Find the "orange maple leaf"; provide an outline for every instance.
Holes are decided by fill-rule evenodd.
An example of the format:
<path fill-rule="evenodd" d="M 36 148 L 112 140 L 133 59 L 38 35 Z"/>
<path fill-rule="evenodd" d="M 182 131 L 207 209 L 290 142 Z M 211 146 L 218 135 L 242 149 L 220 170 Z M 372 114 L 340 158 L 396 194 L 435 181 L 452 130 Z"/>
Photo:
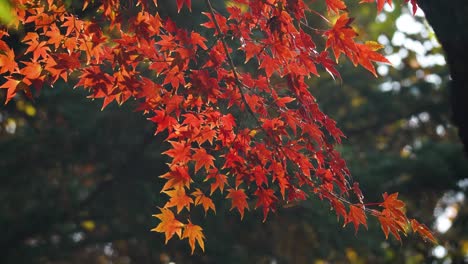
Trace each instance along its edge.
<path fill-rule="evenodd" d="M 174 215 L 172 211 L 169 209 L 164 208 L 160 208 L 161 214 L 152 215 L 161 220 L 161 224 L 160 222 L 155 228 L 151 229 L 151 231 L 159 232 L 161 233 L 165 233 L 165 242 L 166 244 L 171 237 L 175 234 L 177 234 L 181 239 L 182 237 L 182 228 L 184 224 L 177 220 Z"/>
<path fill-rule="evenodd" d="M 177 208 L 177 213 L 181 213 L 180 212 L 183 208 L 187 208 L 188 211 L 190 211 L 190 204 L 194 203 L 193 202 L 193 199 L 186 195 L 185 189 L 183 188 L 178 188 L 180 189 L 176 189 L 167 191 L 162 191 L 166 194 L 171 197 L 169 201 L 165 204 L 164 208 L 168 208 L 176 206 Z"/>
<path fill-rule="evenodd" d="M 195 203 L 194 201 L 195 206 L 199 205 L 200 203 L 203 207 L 205 212 L 205 216 L 209 209 L 212 209 L 216 214 L 216 209 L 214 204 L 212 200 L 203 193 L 200 189 L 196 188 L 196 191 L 191 194 L 191 195 L 195 197 Z"/>
<path fill-rule="evenodd" d="M 178 189 L 185 187 L 189 188 L 191 180 L 191 178 L 188 172 L 188 167 L 186 166 L 170 166 L 170 171 L 160 176 L 160 178 L 161 178 L 167 179 L 167 181 L 163 187 L 162 190 L 163 191 L 173 188 Z"/>
<path fill-rule="evenodd" d="M 18 91 L 18 86 L 21 82 L 22 81 L 18 80 L 12 78 L 6 77 L 7 80 L 0 88 L 7 89 L 7 96 L 5 104 L 6 104 L 15 96 L 17 91 Z"/>
<path fill-rule="evenodd" d="M 235 189 L 230 189 L 228 190 L 229 194 L 225 197 L 232 199 L 232 203 L 231 210 L 235 208 L 238 210 L 241 216 L 241 219 L 243 219 L 244 213 L 245 208 L 249 209 L 248 207 L 247 200 L 247 196 L 242 188 L 237 190 Z"/>
<path fill-rule="evenodd" d="M 172 163 L 173 164 L 175 164 L 179 162 L 186 163 L 189 159 L 190 161 L 190 145 L 186 144 L 185 140 L 180 142 L 173 141 L 169 141 L 173 148 L 166 151 L 162 153 L 165 154 L 173 158 Z"/>
<path fill-rule="evenodd" d="M 41 64 L 36 61 L 31 61 L 33 62 L 21 62 L 26 65 L 26 66 L 22 68 L 20 72 L 28 79 L 31 80 L 38 79 L 41 75 L 42 71 L 42 67 Z"/>
<path fill-rule="evenodd" d="M 205 238 L 202 231 L 203 230 L 200 226 L 192 224 L 189 219 L 189 223 L 185 226 L 182 238 L 188 238 L 190 247 L 191 247 L 192 252 L 191 253 L 193 254 L 196 245 L 194 244 L 197 242 L 203 252 L 204 250 L 204 240 Z"/>
<path fill-rule="evenodd" d="M 215 167 L 214 169 L 210 170 L 210 172 L 204 181 L 206 181 L 210 179 L 215 179 L 215 182 L 211 184 L 210 196 L 217 189 L 219 189 L 221 193 L 223 193 L 224 187 L 224 186 L 227 182 L 227 176 L 220 173 L 219 172 Z"/>
<path fill-rule="evenodd" d="M 18 70 L 18 66 L 15 60 L 15 55 L 13 49 L 8 48 L 5 50 L 0 50 L 0 74 L 2 74 L 8 72 L 12 73 Z"/>
<path fill-rule="evenodd" d="M 204 148 L 198 148 L 194 149 L 195 153 L 193 154 L 192 158 L 195 162 L 195 172 L 196 172 L 202 167 L 204 167 L 207 172 L 209 171 L 210 167 L 214 167 L 214 162 L 212 162 L 216 159 L 211 155 L 208 154 Z"/>

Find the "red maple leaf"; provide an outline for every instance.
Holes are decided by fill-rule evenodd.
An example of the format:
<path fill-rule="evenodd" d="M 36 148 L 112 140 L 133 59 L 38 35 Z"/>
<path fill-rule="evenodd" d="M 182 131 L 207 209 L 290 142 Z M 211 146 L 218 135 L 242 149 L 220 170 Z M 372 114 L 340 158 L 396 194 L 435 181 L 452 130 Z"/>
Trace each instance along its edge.
<path fill-rule="evenodd" d="M 433 234 L 426 225 L 420 223 L 416 220 L 415 219 L 411 219 L 411 225 L 413 232 L 415 232 L 419 234 L 424 240 L 429 240 L 434 243 L 437 243 L 437 239 L 435 238 Z"/>
<path fill-rule="evenodd" d="M 157 128 L 155 132 L 155 135 L 167 129 L 172 132 L 174 125 L 178 124 L 177 120 L 171 116 L 166 114 L 166 112 L 162 110 L 154 110 L 155 116 L 152 117 L 147 120 L 149 120 L 157 124 Z"/>
<path fill-rule="evenodd" d="M 391 7 L 392 3 L 392 0 L 361 0 L 360 3 L 368 3 L 377 2 L 377 8 L 378 12 L 380 12 L 382 11 L 385 4 L 388 3 Z M 407 1 L 409 0 L 404 0 Z"/>
<path fill-rule="evenodd" d="M 201 25 L 210 30 L 188 31 L 168 18 L 162 19 L 148 0 L 140 0 L 134 5 L 122 5 L 121 1 L 84 1 L 84 8 L 91 18 L 99 15 L 99 19 L 82 19 L 61 1 L 48 0 L 46 6 L 31 0 L 25 5 L 12 5 L 12 10 L 17 16 L 17 27 L 25 30 L 10 38 L 6 29 L 0 29 L 0 79 L 6 79 L 0 88 L 7 89 L 7 103 L 21 90 L 31 97 L 30 86 L 40 88 L 43 84 L 52 85 L 60 78 L 67 82 L 78 76 L 77 85 L 87 90 L 90 98 L 103 98 L 103 108 L 113 101 L 121 104 L 132 98 L 137 100 L 138 110 L 151 115 L 149 120 L 157 125 L 155 134 L 167 131 L 165 140 L 171 147 L 163 153 L 170 158 L 169 171 L 161 176 L 166 182 L 161 190 L 170 197 L 158 217 L 162 222 L 152 230 L 164 233 L 167 241 L 175 234 L 188 240 L 193 253 L 197 242 L 204 250 L 204 237 L 202 228 L 187 221 L 183 223 L 177 220 L 171 208 L 179 213 L 185 208 L 190 211 L 191 204 L 201 205 L 205 212 L 216 209 L 211 196 L 217 190 L 222 192 L 232 179 L 235 188 L 230 187 L 226 196 L 243 219 L 248 199 L 254 197 L 256 208 L 261 207 L 265 218 L 269 212 L 275 210 L 277 200 L 282 198 L 287 205 L 307 198 L 309 194 L 328 200 L 338 216 L 343 216 L 346 224 L 352 223 L 357 232 L 360 225 L 367 225 L 366 210 L 379 219 L 385 236 L 392 234 L 398 239 L 406 233 L 410 222 L 414 231 L 426 239 L 435 241 L 428 228 L 415 220 L 409 220 L 404 211 L 404 203 L 398 199 L 398 194 L 384 195 L 384 202 L 365 204 L 370 207 L 379 205 L 382 210 L 364 208 L 363 196 L 357 183 L 351 182 L 350 173 L 334 146 L 344 136 L 334 121 L 321 111 L 311 91 L 307 78 L 318 73 L 317 68 L 321 66 L 334 78 L 340 76 L 336 68 L 342 53 L 355 65 L 361 65 L 376 76 L 375 62 L 389 63 L 378 51 L 382 46 L 375 42 L 356 43 L 357 33 L 351 26 L 352 22 L 344 0 L 326 0 L 328 15 L 337 16 L 328 30 L 321 30 L 310 24 L 303 11 L 311 10 L 328 22 L 326 17 L 309 8 L 304 1 L 292 0 L 283 1 L 273 0 L 256 1 L 236 0 L 237 6 L 227 8 L 229 16 L 212 8 L 210 0 L 206 0 L 208 21 Z M 316 33 L 323 33 L 326 49 L 333 52 L 336 61 L 331 60 L 328 51 L 321 51 L 315 44 Z M 379 13 L 392 0 L 364 0 L 360 2 L 376 2 Z M 191 0 L 175 0 L 179 13 L 185 6 L 191 10 Z M 347 213 L 350 191 L 354 191 L 360 203 L 350 205 Z M 200 189 L 191 190 L 192 179 L 202 177 L 206 174 L 203 182 L 196 182 Z M 417 7 L 417 0 L 404 0 L 413 4 L 413 14 Z M 239 49 L 245 56 L 244 62 L 238 60 Z M 21 45 L 12 46 L 16 37 L 20 37 Z M 251 73 L 255 63 L 260 70 Z M 210 197 L 206 193 L 210 184 Z"/>
<path fill-rule="evenodd" d="M 352 222 L 354 226 L 355 230 L 355 232 L 357 232 L 360 224 L 364 225 L 367 229 L 367 222 L 365 212 L 362 206 L 358 206 L 352 205 L 349 208 L 349 212 L 346 218 L 345 224 Z"/>
<path fill-rule="evenodd" d="M 384 47 L 377 42 L 369 41 L 364 44 L 360 44 L 356 43 L 357 53 L 357 62 L 377 77 L 377 73 L 376 72 L 373 63 L 372 65 L 372 61 L 377 62 L 387 63 L 390 64 L 390 63 L 384 56 L 377 52 L 376 51 Z"/>
<path fill-rule="evenodd" d="M 356 31 L 350 26 L 350 25 L 354 19 L 348 17 L 348 13 L 343 13 L 338 19 L 335 23 L 332 29 L 325 32 L 325 36 L 327 36 L 326 47 L 327 48 L 331 47 L 335 56 L 336 60 L 338 61 L 340 54 L 343 53 L 352 58 L 356 50 L 354 39 L 357 35 Z"/>
<path fill-rule="evenodd" d="M 270 210 L 274 211 L 274 204 L 277 200 L 277 199 L 274 193 L 274 190 L 270 189 L 258 188 L 255 194 L 258 198 L 256 205 L 256 208 L 260 206 L 261 206 L 263 211 L 264 217 L 263 221 L 266 221 L 267 215 Z"/>
<path fill-rule="evenodd" d="M 329 12 L 332 11 L 336 13 L 337 13 L 341 10 L 345 10 L 347 8 L 345 3 L 341 0 L 326 0 L 327 8 Z"/>
<path fill-rule="evenodd" d="M 185 4 L 190 11 L 191 9 L 191 0 L 176 0 L 177 4 L 178 12 L 180 12 L 180 11 L 184 5 Z"/>
<path fill-rule="evenodd" d="M 418 9 L 418 3 L 417 5 L 418 0 L 405 0 L 406 3 L 410 2 L 412 6 L 412 9 L 413 15 L 416 14 L 416 13 Z"/>

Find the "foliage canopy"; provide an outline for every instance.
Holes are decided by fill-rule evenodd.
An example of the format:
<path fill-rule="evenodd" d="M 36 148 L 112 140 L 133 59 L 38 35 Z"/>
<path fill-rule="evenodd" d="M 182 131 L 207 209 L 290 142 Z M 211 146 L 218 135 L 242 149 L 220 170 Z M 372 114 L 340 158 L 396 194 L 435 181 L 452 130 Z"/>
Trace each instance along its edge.
<path fill-rule="evenodd" d="M 306 3 L 300 0 L 275 0 L 257 1 L 235 0 L 224 10 L 216 10 L 209 0 L 205 0 L 205 23 L 193 30 L 186 29 L 160 14 L 157 1 L 84 1 L 82 6 L 64 1 L 37 1 L 17 0 L 11 2 L 12 18 L 0 33 L 0 74 L 6 79 L 0 87 L 7 90 L 7 103 L 20 91 L 32 98 L 43 86 L 52 86 L 60 79 L 68 83 L 78 79 L 75 85 L 89 91 L 91 98 L 103 98 L 103 108 L 115 101 L 120 105 L 134 98 L 137 102 L 136 110 L 149 116 L 148 120 L 156 124 L 156 134 L 162 133 L 170 146 L 164 154 L 170 157 L 169 171 L 161 176 L 167 181 L 162 190 L 170 199 L 155 216 L 161 221 L 152 231 L 165 233 L 166 242 L 175 235 L 182 239 L 187 238 L 193 253 L 196 243 L 204 250 L 203 227 L 191 222 L 189 211 L 199 205 L 206 213 L 217 212 L 211 197 L 215 193 L 221 193 L 242 217 L 249 208 L 261 208 L 265 220 L 269 212 L 315 195 L 329 204 L 346 224 L 352 223 L 357 233 L 360 224 L 367 227 L 367 214 L 377 218 L 386 237 L 391 234 L 398 240 L 412 230 L 431 242 L 436 240 L 426 226 L 406 216 L 403 202 L 398 199 L 398 193 L 384 194 L 381 202 L 366 203 L 357 182 L 353 181 L 345 162 L 335 148 L 344 136 L 335 121 L 321 111 L 307 83 L 307 79 L 320 77 L 319 72 L 323 69 L 335 78 L 341 79 L 336 68 L 343 54 L 356 66 L 360 65 L 376 76 L 374 62 L 389 63 L 378 51 L 383 46 L 374 41 L 360 41 L 344 0 L 325 0 L 327 11 L 322 14 L 314 8 L 317 3 Z M 177 12 L 191 8 L 191 0 L 177 0 Z M 310 25 L 307 15 L 317 15 L 323 20 L 321 25 Z M 385 4 L 392 4 L 392 0 L 376 0 L 379 12 Z M 13 45 L 12 34 L 20 37 L 21 45 Z"/>

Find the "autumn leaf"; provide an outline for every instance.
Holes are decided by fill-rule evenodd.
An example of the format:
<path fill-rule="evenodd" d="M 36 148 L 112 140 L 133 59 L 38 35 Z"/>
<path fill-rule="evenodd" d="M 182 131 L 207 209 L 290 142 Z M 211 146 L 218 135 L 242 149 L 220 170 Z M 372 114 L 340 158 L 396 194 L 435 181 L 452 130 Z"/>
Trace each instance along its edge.
<path fill-rule="evenodd" d="M 411 225 L 413 232 L 418 233 L 424 240 L 428 240 L 435 244 L 437 243 L 437 239 L 435 238 L 433 234 L 426 225 L 420 223 L 416 220 L 415 219 L 411 219 Z"/>
<path fill-rule="evenodd" d="M 191 0 L 176 0 L 178 12 L 180 12 L 180 11 L 185 4 L 190 11 L 191 9 Z"/>
<path fill-rule="evenodd" d="M 381 227 L 387 239 L 390 232 L 397 240 L 401 241 L 400 232 L 406 235 L 407 231 L 407 226 L 409 222 L 403 211 L 405 204 L 400 200 L 398 200 L 398 193 L 394 193 L 389 195 L 386 193 L 383 194 L 384 201 L 379 206 L 386 208 L 378 215 L 378 219 L 381 224 Z"/>
<path fill-rule="evenodd" d="M 26 66 L 22 68 L 20 72 L 27 78 L 31 80 L 38 79 L 41 75 L 42 71 L 42 67 L 40 63 L 34 61 L 32 62 L 23 62 Z"/>
<path fill-rule="evenodd" d="M 264 69 L 267 77 L 271 77 L 272 74 L 278 69 L 275 62 L 271 57 L 267 56 L 262 56 L 260 60 L 261 62 L 259 66 L 259 69 Z"/>
<path fill-rule="evenodd" d="M 286 107 L 286 104 L 294 101 L 295 99 L 296 101 L 296 98 L 288 97 L 279 97 L 275 100 L 275 104 L 279 107 Z"/>
<path fill-rule="evenodd" d="M 161 221 L 156 227 L 151 230 L 152 231 L 163 233 L 165 234 L 165 242 L 167 245 L 167 242 L 171 239 L 174 234 L 177 234 L 181 239 L 182 237 L 182 228 L 184 224 L 177 220 L 174 215 L 172 211 L 169 209 L 164 208 L 160 208 L 161 213 L 160 214 L 152 215 L 155 217 L 161 220 Z"/>
<path fill-rule="evenodd" d="M 205 38 L 198 33 L 196 32 L 191 32 L 190 40 L 191 40 L 192 45 L 196 46 L 197 45 L 203 49 L 203 50 L 207 50 L 208 48 L 205 43 L 207 41 L 206 38 Z"/>
<path fill-rule="evenodd" d="M 377 8 L 378 12 L 380 12 L 382 11 L 385 4 L 388 3 L 391 7 L 392 3 L 392 0 L 361 0 L 360 3 L 368 3 L 377 2 Z M 407 1 L 409 0 L 404 0 Z"/>
<path fill-rule="evenodd" d="M 181 238 L 187 238 L 193 253 L 197 243 L 204 250 L 204 238 L 201 227 L 190 222 L 186 225 L 177 220 L 174 211 L 190 218 L 190 207 L 201 205 L 205 212 L 216 209 L 211 196 L 218 190 L 222 193 L 229 186 L 226 198 L 243 219 L 245 209 L 249 210 L 248 199 L 255 201 L 255 207 L 263 211 L 264 218 L 280 204 L 292 205 L 315 195 L 331 204 L 338 217 L 344 217 L 345 224 L 353 223 L 356 232 L 361 224 L 367 227 L 366 211 L 377 218 L 386 237 L 391 234 L 398 239 L 407 232 L 410 221 L 397 194 L 384 194 L 383 202 L 365 204 L 358 183 L 353 182 L 346 164 L 335 147 L 344 135 L 334 120 L 321 111 L 307 78 L 318 76 L 320 66 L 334 78 L 340 78 L 338 62 L 342 54 L 356 66 L 360 65 L 376 76 L 375 63 L 389 63 L 378 51 L 384 46 L 372 41 L 358 43 L 356 31 L 344 0 L 325 0 L 327 11 L 311 9 L 307 1 L 253 1 L 239 0 L 224 13 L 211 8 L 211 0 L 206 0 L 207 22 L 202 23 L 203 30 L 193 27 L 183 28 L 166 16 L 162 20 L 156 1 L 138 0 L 135 5 L 124 5 L 118 1 L 84 1 L 83 8 L 85 15 L 61 1 L 48 0 L 45 5 L 40 1 L 28 1 L 27 5 L 12 4 L 9 8 L 17 17 L 17 31 L 11 37 L 6 29 L 0 29 L 0 78 L 8 103 L 19 90 L 32 97 L 30 89 L 56 85 L 60 78 L 68 84 L 77 80 L 75 87 L 81 87 L 89 94 L 89 98 L 102 100 L 102 109 L 114 101 L 120 105 L 130 100 L 135 101 L 136 111 L 148 116 L 157 134 L 171 145 L 163 154 L 169 156 L 168 171 L 160 176 L 165 182 L 161 191 L 169 196 L 169 200 L 155 217 L 162 221 L 152 231 L 164 233 L 167 241 L 176 234 Z M 410 222 L 414 231 L 425 239 L 435 241 L 428 228 L 415 220 Z M 329 24 L 312 25 L 304 11 L 311 11 Z M 175 0 L 178 13 L 185 7 L 191 11 L 191 0 Z M 379 13 L 392 0 L 362 0 L 361 2 L 376 2 Z M 350 192 L 358 198 L 359 204 L 351 204 Z M 417 0 L 405 0 L 413 5 L 413 14 L 417 7 Z M 325 51 L 319 44 L 321 36 L 325 41 Z M 194 179 L 198 188 L 193 189 Z"/>
<path fill-rule="evenodd" d="M 263 222 L 264 221 L 265 223 L 269 210 L 275 211 L 274 204 L 277 200 L 277 199 L 274 193 L 274 190 L 270 189 L 266 189 L 260 188 L 255 192 L 255 194 L 258 198 L 256 205 L 256 208 L 260 206 L 262 207 L 264 216 Z"/>
<path fill-rule="evenodd" d="M 167 181 L 161 190 L 164 191 L 172 188 L 176 189 L 180 189 L 185 187 L 189 188 L 191 180 L 191 178 L 188 171 L 188 167 L 186 166 L 170 166 L 170 171 L 160 176 L 160 178 L 163 178 L 167 180 Z"/>
<path fill-rule="evenodd" d="M 356 51 L 356 44 L 354 39 L 357 35 L 356 31 L 350 26 L 353 20 L 352 18 L 349 18 L 347 13 L 343 13 L 338 19 L 333 26 L 331 30 L 326 31 L 324 34 L 327 38 L 326 44 L 326 48 L 332 48 L 334 54 L 337 62 L 341 53 L 345 53 L 348 57 L 352 58 Z"/>
<path fill-rule="evenodd" d="M 38 61 L 40 57 L 44 58 L 44 59 L 48 57 L 50 55 L 48 55 L 51 50 L 50 49 L 45 41 L 38 42 L 38 38 L 37 33 L 30 34 L 28 33 L 27 38 L 26 38 L 22 41 L 25 42 L 29 45 L 28 49 L 26 49 L 25 54 L 32 52 L 33 54 L 32 60 L 34 61 Z"/>
<path fill-rule="evenodd" d="M 347 215 L 345 207 L 342 202 L 337 199 L 332 199 L 331 202 L 331 204 L 334 210 L 336 211 L 337 218 L 338 220 L 341 215 L 346 222 L 347 216 Z"/>
<path fill-rule="evenodd" d="M 11 78 L 9 78 L 7 76 L 7 80 L 0 88 L 7 89 L 7 96 L 5 104 L 7 104 L 16 94 L 18 85 L 21 83 L 21 82 L 22 81 Z"/>
<path fill-rule="evenodd" d="M 203 206 L 206 216 L 207 211 L 210 209 L 212 209 L 216 214 L 216 209 L 214 204 L 211 198 L 207 197 L 200 189 L 196 188 L 196 191 L 191 194 L 191 195 L 195 197 L 195 200 L 194 205 L 196 206 L 201 204 Z"/>
<path fill-rule="evenodd" d="M 208 154 L 204 148 L 195 148 L 194 151 L 194 155 L 193 153 L 192 158 L 195 162 L 195 172 L 199 171 L 203 166 L 207 172 L 208 172 L 211 167 L 214 167 L 214 162 L 212 162 L 216 159 L 211 155 Z"/>
<path fill-rule="evenodd" d="M 52 24 L 48 31 L 45 34 L 45 36 L 49 37 L 49 40 L 46 42 L 49 44 L 53 44 L 56 50 L 57 49 L 62 45 L 62 42 L 65 38 L 61 33 L 59 28 L 55 25 L 57 24 Z"/>
<path fill-rule="evenodd" d="M 247 41 L 243 47 L 241 48 L 244 50 L 245 54 L 245 59 L 244 63 L 247 63 L 250 59 L 259 54 L 262 49 L 262 47 L 256 44 L 252 41 Z"/>
<path fill-rule="evenodd" d="M 228 192 L 229 192 L 227 196 L 225 197 L 232 200 L 232 203 L 231 210 L 235 208 L 238 210 L 241 216 L 242 220 L 244 215 L 244 211 L 247 207 L 248 210 L 247 197 L 243 189 L 229 189 Z"/>
<path fill-rule="evenodd" d="M 0 74 L 6 73 L 8 72 L 13 73 L 18 70 L 18 65 L 15 60 L 15 54 L 13 49 L 9 48 L 5 49 L 7 50 L 0 50 Z"/>
<path fill-rule="evenodd" d="M 188 211 L 190 211 L 190 204 L 194 203 L 193 202 L 193 199 L 187 195 L 184 188 L 180 188 L 178 189 L 163 191 L 163 193 L 167 194 L 170 198 L 170 200 L 166 203 L 164 207 L 167 208 L 176 207 L 177 209 L 177 213 L 179 213 L 184 209 L 182 208 L 187 208 Z"/>
<path fill-rule="evenodd" d="M 364 225 L 367 229 L 367 222 L 365 213 L 364 209 L 360 206 L 351 205 L 349 208 L 349 212 L 346 218 L 345 224 L 352 222 L 354 226 L 355 230 L 355 232 L 357 232 L 360 224 Z"/>
<path fill-rule="evenodd" d="M 415 15 L 418 9 L 418 0 L 405 0 L 405 4 L 406 3 L 410 2 L 412 6 L 412 10 L 414 16 Z"/>
<path fill-rule="evenodd" d="M 357 62 L 369 71 L 375 76 L 377 77 L 377 72 L 376 74 L 375 68 L 372 63 L 372 61 L 390 64 L 390 63 L 387 58 L 386 58 L 382 55 L 376 51 L 382 48 L 383 46 L 376 42 L 370 41 L 369 41 L 364 44 L 356 44 L 356 45 L 358 56 Z"/>
<path fill-rule="evenodd" d="M 390 195 L 386 193 L 383 194 L 384 201 L 379 205 L 387 210 L 392 214 L 393 218 L 401 222 L 403 222 L 407 221 L 407 220 L 403 211 L 403 210 L 405 206 L 404 202 L 400 200 L 398 200 L 398 193 L 394 193 Z"/>
<path fill-rule="evenodd" d="M 222 174 L 216 169 L 212 169 L 204 181 L 206 181 L 210 179 L 214 179 L 216 181 L 213 183 L 211 183 L 211 187 L 210 194 L 211 196 L 215 190 L 216 191 L 218 188 L 222 194 L 223 193 L 224 187 L 227 182 L 227 176 Z"/>
<path fill-rule="evenodd" d="M 179 162 L 184 163 L 185 163 L 191 159 L 191 149 L 189 145 L 184 141 L 180 142 L 173 141 L 169 141 L 169 142 L 172 146 L 172 148 L 162 153 L 174 158 L 173 159 L 171 164 L 175 164 Z"/>
<path fill-rule="evenodd" d="M 189 240 L 189 244 L 191 248 L 191 253 L 192 255 L 194 251 L 197 243 L 204 252 L 204 240 L 205 238 L 202 231 L 203 230 L 200 226 L 192 224 L 189 220 L 189 223 L 185 225 L 183 233 L 182 238 L 186 238 Z"/>
<path fill-rule="evenodd" d="M 336 13 L 337 13 L 341 10 L 345 10 L 347 8 L 345 3 L 341 0 L 326 0 L 327 8 L 329 12 L 332 11 Z"/>
<path fill-rule="evenodd" d="M 152 117 L 147 119 L 157 124 L 157 128 L 155 132 L 155 135 L 163 131 L 167 130 L 172 131 L 173 127 L 177 124 L 178 124 L 177 120 L 171 116 L 166 114 L 166 112 L 161 110 L 157 110 L 153 112 L 156 114 Z"/>

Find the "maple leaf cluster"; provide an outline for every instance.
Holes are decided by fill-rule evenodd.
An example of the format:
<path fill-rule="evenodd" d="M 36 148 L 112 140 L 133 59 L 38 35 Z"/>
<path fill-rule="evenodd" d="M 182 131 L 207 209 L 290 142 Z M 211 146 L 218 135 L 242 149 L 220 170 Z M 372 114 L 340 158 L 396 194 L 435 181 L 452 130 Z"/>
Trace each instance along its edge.
<path fill-rule="evenodd" d="M 338 78 L 337 64 L 341 54 L 376 75 L 373 62 L 388 62 L 378 51 L 382 46 L 375 42 L 359 42 L 344 0 L 325 0 L 329 12 L 321 16 L 330 28 L 315 30 L 308 25 L 306 14 L 316 14 L 312 4 L 307 5 L 301 0 L 269 0 L 261 1 L 235 0 L 225 13 L 215 10 L 209 0 L 205 0 L 205 22 L 199 32 L 180 28 L 172 20 L 159 16 L 157 1 L 137 0 L 123 4 L 118 0 L 84 1 L 82 8 L 91 14 L 82 19 L 68 9 L 63 1 L 14 0 L 13 4 L 16 21 L 0 30 L 0 73 L 5 81 L 0 87 L 7 90 L 7 103 L 21 90 L 30 97 L 44 86 L 51 86 L 59 80 L 79 79 L 75 86 L 88 90 L 91 98 L 103 98 L 103 108 L 114 101 L 121 105 L 131 98 L 138 102 L 137 110 L 148 116 L 148 120 L 156 125 L 156 134 L 163 133 L 170 147 L 164 152 L 170 159 L 168 172 L 159 177 L 167 180 L 161 192 L 168 196 L 168 201 L 155 216 L 161 222 L 152 230 L 166 234 L 166 242 L 176 234 L 181 239 L 187 238 L 193 253 L 197 243 L 204 251 L 204 237 L 202 227 L 192 223 L 187 213 L 195 207 L 202 207 L 205 213 L 217 211 L 211 195 L 218 193 L 225 197 L 242 218 L 246 210 L 261 208 L 265 220 L 268 214 L 283 205 L 316 196 L 327 202 L 346 223 L 352 223 L 357 231 L 360 225 L 367 226 L 367 215 L 377 216 L 386 237 L 390 233 L 398 239 L 411 228 L 425 239 L 435 240 L 426 226 L 405 216 L 403 202 L 397 199 L 397 194 L 384 195 L 384 201 L 371 208 L 369 204 L 365 204 L 358 184 L 352 182 L 348 168 L 334 147 L 344 136 L 333 120 L 321 111 L 307 84 L 307 79 L 319 77 L 319 68 Z M 13 47 L 9 35 L 20 27 L 27 29 L 19 45 Z M 176 0 L 177 9 L 191 8 L 191 0 Z M 238 50 L 244 58 L 244 63 L 236 66 L 233 57 Z M 318 37 L 323 39 L 327 45 L 322 51 L 314 44 Z M 376 0 L 379 11 L 392 0 Z M 258 68 L 255 72 L 244 71 L 242 66 Z M 337 17 L 334 23 L 325 17 Z M 330 49 L 336 59 L 330 58 Z"/>

